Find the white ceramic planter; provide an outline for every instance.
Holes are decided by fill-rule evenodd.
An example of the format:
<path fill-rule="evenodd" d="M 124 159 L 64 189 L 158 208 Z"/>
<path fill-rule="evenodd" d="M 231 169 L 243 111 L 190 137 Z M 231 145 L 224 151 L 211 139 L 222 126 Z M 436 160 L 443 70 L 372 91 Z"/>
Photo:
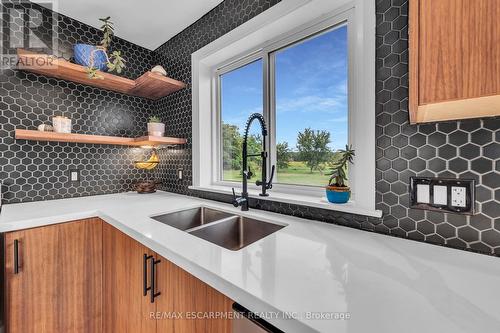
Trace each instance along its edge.
<path fill-rule="evenodd" d="M 148 123 L 148 134 L 151 136 L 158 136 L 163 137 L 165 132 L 165 124 L 163 123 Z"/>

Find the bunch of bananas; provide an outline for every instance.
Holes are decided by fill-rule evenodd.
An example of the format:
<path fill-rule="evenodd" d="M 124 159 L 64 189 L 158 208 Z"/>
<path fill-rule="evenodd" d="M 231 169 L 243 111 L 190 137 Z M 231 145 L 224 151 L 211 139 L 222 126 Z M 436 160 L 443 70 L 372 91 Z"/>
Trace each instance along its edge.
<path fill-rule="evenodd" d="M 134 166 L 139 169 L 150 170 L 154 169 L 159 163 L 159 158 L 157 154 L 156 150 L 153 150 L 152 154 L 148 160 L 146 161 L 136 161 L 134 162 Z"/>

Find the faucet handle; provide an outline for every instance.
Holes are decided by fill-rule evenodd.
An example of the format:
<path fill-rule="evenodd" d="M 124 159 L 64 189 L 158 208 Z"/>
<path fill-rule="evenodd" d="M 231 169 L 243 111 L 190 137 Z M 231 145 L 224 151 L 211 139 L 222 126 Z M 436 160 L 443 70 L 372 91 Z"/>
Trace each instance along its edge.
<path fill-rule="evenodd" d="M 241 197 L 236 197 L 235 191 L 233 187 L 232 189 L 233 200 L 232 203 L 234 207 L 237 207 L 242 206 L 242 210 L 248 210 L 248 197 L 244 197 L 244 196 L 243 192 Z"/>
<path fill-rule="evenodd" d="M 270 179 L 269 177 L 269 181 L 266 185 L 267 190 L 268 189 L 272 189 L 272 182 L 274 177 L 275 169 L 275 165 L 272 165 Z"/>
<path fill-rule="evenodd" d="M 252 173 L 250 166 L 248 166 L 248 170 L 246 174 L 247 179 L 251 179 L 253 175 L 253 171 Z M 245 173 L 244 176 L 245 178 Z"/>
<path fill-rule="evenodd" d="M 272 189 L 272 181 L 274 177 L 275 169 L 275 165 L 272 165 L 270 179 L 269 177 L 269 181 L 265 180 L 264 182 L 260 180 L 257 180 L 256 183 L 257 186 L 263 186 L 262 193 L 258 194 L 261 196 L 268 196 L 268 195 L 265 191 L 265 190 Z"/>
<path fill-rule="evenodd" d="M 232 189 L 232 193 L 233 199 L 232 203 L 234 207 L 238 207 L 239 205 L 239 203 L 236 196 L 234 186 Z"/>

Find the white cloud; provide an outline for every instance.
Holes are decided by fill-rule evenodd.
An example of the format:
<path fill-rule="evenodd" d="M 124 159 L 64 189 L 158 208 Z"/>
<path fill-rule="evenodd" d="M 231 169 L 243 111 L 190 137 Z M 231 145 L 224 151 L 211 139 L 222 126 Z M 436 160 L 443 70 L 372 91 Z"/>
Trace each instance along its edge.
<path fill-rule="evenodd" d="M 325 121 L 329 123 L 334 123 L 347 122 L 348 120 L 348 118 L 344 116 L 345 117 L 331 118 L 327 120 Z"/>
<path fill-rule="evenodd" d="M 324 97 L 313 95 L 303 96 L 291 99 L 284 99 L 277 102 L 277 112 L 281 113 L 290 112 L 322 112 L 333 113 L 342 112 L 346 109 L 347 105 L 347 99 L 345 95 L 340 94 L 332 97 Z"/>
<path fill-rule="evenodd" d="M 237 86 L 231 87 L 231 92 L 232 94 L 241 93 L 260 94 L 262 94 L 263 91 L 261 87 L 257 88 L 257 87 L 238 85 L 240 86 Z"/>
<path fill-rule="evenodd" d="M 261 106 L 257 106 L 252 108 L 240 110 L 223 110 L 223 122 L 227 124 L 230 124 L 239 125 L 240 131 L 242 131 L 244 125 L 251 114 L 256 113 L 262 113 L 262 108 Z"/>
<path fill-rule="evenodd" d="M 344 82 L 347 74 L 346 62 L 342 60 L 338 60 L 327 63 L 323 61 L 316 61 L 314 62 L 310 61 L 306 62 L 301 65 L 297 65 L 294 69 L 295 75 L 293 76 L 300 79 L 301 85 L 293 90 L 295 94 L 302 94 L 311 93 L 318 90 L 318 87 L 325 87 L 325 85 L 329 84 L 336 79 L 343 79 Z"/>
<path fill-rule="evenodd" d="M 347 84 L 347 80 L 345 80 L 337 84 L 327 87 L 326 90 L 328 93 L 329 94 L 337 95 L 339 94 L 343 95 L 347 95 L 348 89 Z"/>

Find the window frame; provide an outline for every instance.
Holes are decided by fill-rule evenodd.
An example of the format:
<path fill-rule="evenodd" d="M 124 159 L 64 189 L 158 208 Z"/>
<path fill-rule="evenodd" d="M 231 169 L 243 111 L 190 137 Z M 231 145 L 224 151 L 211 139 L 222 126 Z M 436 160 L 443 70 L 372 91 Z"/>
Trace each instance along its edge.
<path fill-rule="evenodd" d="M 295 33 L 305 32 L 313 27 L 339 16 L 349 14 L 352 30 L 349 34 L 350 41 L 349 58 L 350 72 L 354 73 L 354 80 L 349 83 L 349 91 L 356 91 L 349 104 L 356 112 L 349 112 L 349 119 L 356 127 L 356 133 L 349 133 L 356 155 L 354 167 L 350 170 L 353 175 L 350 185 L 356 200 L 345 204 L 333 204 L 326 201 L 324 190 L 307 191 L 308 186 L 301 186 L 299 191 L 294 191 L 293 186 L 281 184 L 274 186 L 269 197 L 259 197 L 256 185 L 249 186 L 249 196 L 258 199 L 320 208 L 330 210 L 376 217 L 381 217 L 383 213 L 375 208 L 376 197 L 375 182 L 376 184 L 375 113 L 375 28 L 376 24 L 375 5 L 374 1 L 358 0 L 289 0 L 282 1 L 191 54 L 192 128 L 192 139 L 187 148 L 191 151 L 192 167 L 192 183 L 189 190 L 227 194 L 231 194 L 231 186 L 238 192 L 241 188 L 241 184 L 230 182 L 218 185 L 213 182 L 217 177 L 213 161 L 217 158 L 216 131 L 207 125 L 215 122 L 213 114 L 217 102 L 214 98 L 214 71 L 238 60 L 249 54 L 263 51 L 263 45 L 269 45 L 271 41 L 284 41 Z"/>
<path fill-rule="evenodd" d="M 263 96 L 262 106 L 263 110 L 263 116 L 269 129 L 270 134 L 267 141 L 266 149 L 270 154 L 267 165 L 267 174 L 270 175 L 272 166 L 277 164 L 276 141 L 276 100 L 275 61 L 276 53 L 344 26 L 347 26 L 348 80 L 348 144 L 352 144 L 351 115 L 351 106 L 354 94 L 350 90 L 351 83 L 354 79 L 351 64 L 351 57 L 353 38 L 352 23 L 353 19 L 352 10 L 347 10 L 341 13 L 313 23 L 306 27 L 302 26 L 286 34 L 270 40 L 249 51 L 216 66 L 213 72 L 212 99 L 216 102 L 212 110 L 213 116 L 212 128 L 215 136 L 213 140 L 216 151 L 216 156 L 213 162 L 214 176 L 211 183 L 216 186 L 233 187 L 240 182 L 223 180 L 222 142 L 221 95 L 221 76 L 245 66 L 262 58 Z M 318 197 L 324 196 L 324 187 L 312 185 L 277 183 L 277 169 L 273 181 L 273 191 Z M 249 189 L 260 190 L 253 182 L 248 182 Z M 354 180 L 349 176 L 350 186 L 354 188 Z M 353 191 L 351 200 L 355 200 L 355 195 Z M 254 179 L 258 179 L 259 175 L 255 175 Z"/>
<path fill-rule="evenodd" d="M 232 183 L 233 187 L 238 182 L 230 181 L 223 181 L 223 145 L 221 107 L 222 106 L 221 99 L 221 76 L 228 73 L 250 64 L 261 59 L 261 55 L 260 52 L 253 52 L 240 59 L 227 64 L 221 68 L 216 69 L 214 72 L 213 82 L 214 86 L 212 90 L 214 94 L 212 98 L 215 102 L 215 108 L 211 110 L 214 113 L 213 118 L 214 121 L 211 125 L 214 130 L 215 137 L 214 142 L 214 146 L 216 150 L 216 157 L 213 163 L 215 177 L 213 178 L 212 183 L 216 185 L 230 186 Z M 264 107 L 263 108 L 263 113 L 267 123 Z M 264 58 L 263 61 L 263 69 L 264 67 Z M 269 151 L 269 147 L 265 148 Z"/>

